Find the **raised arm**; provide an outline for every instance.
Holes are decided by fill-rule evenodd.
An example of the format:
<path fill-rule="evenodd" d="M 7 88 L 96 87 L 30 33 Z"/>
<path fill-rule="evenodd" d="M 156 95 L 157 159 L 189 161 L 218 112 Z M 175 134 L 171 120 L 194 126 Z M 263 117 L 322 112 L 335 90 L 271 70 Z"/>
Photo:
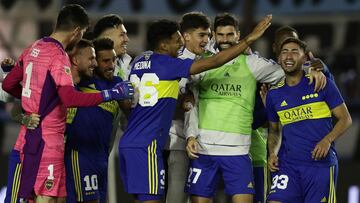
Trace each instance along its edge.
<path fill-rule="evenodd" d="M 198 60 L 193 63 L 190 69 L 190 74 L 195 74 L 211 69 L 216 68 L 221 66 L 227 62 L 233 59 L 246 50 L 250 44 L 263 35 L 264 32 L 271 24 L 272 15 L 267 15 L 264 19 L 259 22 L 252 32 L 248 35 L 236 45 L 232 47 L 218 53 L 211 57 Z"/>

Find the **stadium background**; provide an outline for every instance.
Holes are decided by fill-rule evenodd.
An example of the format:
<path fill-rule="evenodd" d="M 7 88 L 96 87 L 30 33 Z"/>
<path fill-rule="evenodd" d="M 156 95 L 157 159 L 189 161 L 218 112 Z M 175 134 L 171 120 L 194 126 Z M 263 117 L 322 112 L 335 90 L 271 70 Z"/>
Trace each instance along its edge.
<path fill-rule="evenodd" d="M 150 22 L 160 18 L 179 19 L 183 13 L 191 11 L 202 11 L 212 19 L 217 13 L 226 11 L 240 16 L 242 36 L 246 35 L 260 18 L 269 13 L 273 13 L 273 21 L 271 27 L 266 31 L 265 35 L 252 46 L 253 50 L 259 51 L 262 56 L 274 58 L 271 49 L 275 29 L 283 25 L 289 25 L 295 27 L 300 32 L 300 37 L 306 41 L 316 57 L 320 57 L 330 68 L 335 77 L 337 84 L 345 99 L 353 119 L 353 124 L 344 137 L 340 138 L 336 144 L 340 159 L 340 168 L 337 192 L 339 202 L 360 203 L 360 141 L 359 137 L 360 131 L 360 32 L 360 0 L 63 0 L 0 0 L 0 61 L 5 57 L 17 58 L 23 49 L 36 39 L 50 34 L 57 14 L 62 5 L 69 3 L 79 3 L 86 8 L 94 22 L 103 15 L 111 13 L 118 14 L 124 18 L 130 41 L 128 48 L 130 55 L 135 56 L 145 49 L 145 37 L 146 29 Z M 16 139 L 19 128 L 18 124 L 8 121 L 5 110 L 10 108 L 11 104 L 0 103 L 0 189 L 0 202 L 2 202 L 2 193 L 7 180 L 8 155 Z M 114 149 L 110 157 L 109 198 L 110 202 L 128 202 L 129 197 L 125 196 L 123 192 L 119 192 L 119 183 L 117 157 L 117 153 Z"/>

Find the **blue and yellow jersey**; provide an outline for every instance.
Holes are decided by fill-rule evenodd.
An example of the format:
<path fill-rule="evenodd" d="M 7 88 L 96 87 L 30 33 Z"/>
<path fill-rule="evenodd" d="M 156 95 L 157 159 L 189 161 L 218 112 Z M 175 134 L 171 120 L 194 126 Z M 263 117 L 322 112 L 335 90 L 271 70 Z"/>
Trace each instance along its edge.
<path fill-rule="evenodd" d="M 107 102 L 103 102 L 97 106 L 89 107 L 69 108 L 67 118 L 66 141 L 66 150 L 75 150 L 86 153 L 90 156 L 95 156 L 101 159 L 107 159 L 109 151 L 113 120 L 119 109 L 119 105 L 117 101 L 111 101 Z M 112 82 L 97 78 L 94 78 L 87 82 L 82 81 L 77 85 L 77 89 L 83 92 L 98 92 L 102 90 L 113 88 L 117 83 L 122 81 L 119 77 L 115 76 Z"/>
<path fill-rule="evenodd" d="M 130 76 L 130 81 L 134 84 L 138 100 L 131 112 L 128 123 L 128 126 L 120 141 L 119 148 L 134 147 L 146 147 L 151 144 L 152 141 L 156 140 L 158 147 L 163 148 L 168 136 L 171 123 L 175 109 L 179 90 L 179 78 L 189 78 L 189 73 L 193 60 L 189 59 L 184 60 L 166 55 L 158 54 L 150 51 L 146 51 L 140 56 L 136 58 L 132 64 Z"/>
<path fill-rule="evenodd" d="M 280 122 L 283 127 L 282 132 L 282 144 L 278 155 L 281 160 L 296 164 L 305 164 L 315 166 L 330 166 L 337 163 L 337 156 L 333 142 L 331 146 L 328 155 L 323 159 L 316 161 L 310 156 L 317 143 L 329 133 L 333 128 L 331 110 L 340 105 L 344 102 L 338 90 L 332 80 L 327 80 L 327 84 L 325 88 L 317 93 L 313 91 L 314 89 L 314 83 L 308 86 L 309 80 L 305 75 L 297 85 L 290 87 L 284 82 L 276 88 L 269 91 L 266 101 L 269 121 L 274 122 Z"/>

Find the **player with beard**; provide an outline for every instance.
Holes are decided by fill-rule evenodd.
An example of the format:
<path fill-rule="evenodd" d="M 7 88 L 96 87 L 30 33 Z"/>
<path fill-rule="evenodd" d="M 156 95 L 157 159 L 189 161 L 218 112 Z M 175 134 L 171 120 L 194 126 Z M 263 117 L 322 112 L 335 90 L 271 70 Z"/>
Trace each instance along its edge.
<path fill-rule="evenodd" d="M 196 77 L 192 78 L 195 84 L 194 95 L 198 95 L 198 115 L 198 126 L 193 126 L 199 128 L 199 135 L 195 135 L 188 134 L 187 152 L 190 157 L 194 159 L 190 161 L 189 176 L 186 189 L 192 196 L 192 202 L 199 203 L 203 203 L 210 202 L 215 193 L 220 178 L 223 178 L 225 186 L 225 193 L 232 197 L 233 202 L 253 202 L 254 187 L 253 170 L 251 161 L 249 155 L 249 150 L 252 137 L 252 131 L 253 115 L 255 100 L 256 86 L 257 82 L 275 84 L 284 77 L 284 73 L 276 63 L 253 54 L 246 55 L 241 53 L 238 57 L 217 69 L 204 72 Z M 227 50 L 238 43 L 240 36 L 238 29 L 238 21 L 232 15 L 226 14 L 222 14 L 215 17 L 214 28 L 215 46 L 212 51 L 217 52 Z M 264 187 L 260 196 L 264 197 Z M 262 152 L 266 154 L 266 148 Z M 262 174 L 265 172 L 262 166 Z"/>
<path fill-rule="evenodd" d="M 130 98 L 133 92 L 130 83 L 120 83 L 116 88 L 96 93 L 87 94 L 79 92 L 74 89 L 71 74 L 69 58 L 65 51 L 66 48 L 70 50 L 78 43 L 89 24 L 89 18 L 84 8 L 78 5 L 71 4 L 63 7 L 59 13 L 54 31 L 49 37 L 45 37 L 35 42 L 22 53 L 15 66 L 2 83 L 3 89 L 17 98 L 21 98 L 22 108 L 26 114 L 37 113 L 41 119 L 41 125 L 33 130 L 27 130 L 22 124 L 12 155 L 19 162 L 9 165 L 9 181 L 13 184 L 11 196 L 6 201 L 17 201 L 18 198 L 27 199 L 35 198 L 37 202 L 64 202 L 66 194 L 65 183 L 64 148 L 64 138 L 66 111 L 66 107 L 91 106 L 107 101 L 117 99 Z"/>
<path fill-rule="evenodd" d="M 67 171 L 67 191 L 68 193 L 67 202 L 98 202 L 105 203 L 107 195 L 107 177 L 108 159 L 110 148 L 110 141 L 112 128 L 112 124 L 114 117 L 119 109 L 119 103 L 116 101 L 109 101 L 93 107 L 72 108 L 68 110 L 66 136 L 66 149 L 65 158 Z M 118 83 L 122 81 L 120 77 L 112 75 L 115 67 L 116 54 L 114 48 L 114 44 L 112 40 L 107 38 L 101 38 L 94 41 L 97 65 L 95 69 L 94 76 L 89 81 L 89 78 L 81 78 L 81 82 L 76 87 L 83 92 L 99 92 L 105 89 L 113 88 Z M 95 53 L 92 55 L 95 57 Z"/>
<path fill-rule="evenodd" d="M 334 81 L 328 80 L 326 87 L 318 92 L 314 92 L 314 85 L 308 85 L 309 79 L 304 73 L 302 67 L 307 59 L 306 52 L 306 44 L 297 38 L 287 38 L 280 45 L 278 60 L 285 73 L 285 80 L 281 82 L 278 86 L 270 90 L 266 98 L 266 103 L 270 127 L 268 141 L 268 147 L 269 153 L 268 164 L 269 168 L 272 173 L 272 183 L 267 201 L 272 203 L 285 202 L 294 202 L 298 203 L 309 202 L 336 202 L 336 198 L 335 185 L 337 177 L 337 170 L 338 162 L 334 142 L 338 138 L 349 128 L 352 122 L 350 115 L 340 93 L 333 82 Z M 282 127 L 281 133 L 282 135 L 282 140 L 280 144 L 280 123 Z M 332 116 L 337 119 L 333 127 Z M 279 144 L 281 149 L 276 153 Z"/>
<path fill-rule="evenodd" d="M 165 183 L 164 178 L 165 173 L 162 154 L 164 146 L 168 136 L 171 123 L 176 106 L 176 102 L 179 92 L 179 87 L 178 80 L 183 77 L 187 78 L 191 74 L 196 74 L 212 68 L 218 67 L 237 56 L 247 48 L 249 44 L 258 39 L 269 26 L 272 16 L 270 15 L 264 18 L 254 29 L 251 33 L 236 45 L 213 56 L 197 60 L 177 58 L 179 49 L 183 46 L 183 40 L 176 22 L 167 20 L 160 20 L 151 24 L 147 32 L 147 41 L 151 50 L 145 52 L 134 60 L 131 70 L 130 79 L 135 85 L 139 93 L 138 99 L 135 103 L 129 118 L 129 124 L 119 143 L 120 165 L 120 170 L 122 181 L 127 192 L 134 195 L 136 199 L 141 202 L 155 203 L 159 202 L 163 199 L 164 187 Z"/>

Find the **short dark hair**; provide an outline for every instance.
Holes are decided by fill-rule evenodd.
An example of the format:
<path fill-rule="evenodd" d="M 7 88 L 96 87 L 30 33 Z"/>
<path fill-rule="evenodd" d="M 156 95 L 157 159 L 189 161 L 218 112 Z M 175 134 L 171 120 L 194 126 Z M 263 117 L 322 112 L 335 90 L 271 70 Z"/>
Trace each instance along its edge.
<path fill-rule="evenodd" d="M 110 14 L 104 16 L 98 20 L 94 27 L 93 34 L 94 38 L 100 37 L 98 36 L 102 34 L 102 33 L 108 29 L 112 28 L 116 28 L 120 25 L 124 23 L 122 18 L 119 16 L 115 14 Z"/>
<path fill-rule="evenodd" d="M 297 38 L 291 37 L 289 37 L 285 39 L 281 42 L 279 49 L 280 48 L 279 52 L 285 44 L 293 42 L 298 44 L 301 49 L 303 49 L 303 50 L 306 54 L 307 50 L 307 46 L 306 42 L 303 41 Z"/>
<path fill-rule="evenodd" d="M 273 50 L 275 52 L 276 56 L 278 56 L 281 50 L 281 47 L 285 39 L 291 37 L 289 38 L 299 37 L 298 31 L 292 27 L 291 27 L 287 25 L 279 28 L 275 31 L 274 41 Z M 294 32 L 297 35 L 295 36 L 294 37 Z"/>
<path fill-rule="evenodd" d="M 154 22 L 150 25 L 147 31 L 147 39 L 148 47 L 152 50 L 156 49 L 163 40 L 166 40 L 171 39 L 172 35 L 178 31 L 179 31 L 179 26 L 177 22 L 165 19 L 161 19 Z"/>
<path fill-rule="evenodd" d="M 77 43 L 76 48 L 80 49 L 88 47 L 94 47 L 93 43 L 89 40 L 85 39 L 79 39 L 81 40 Z"/>
<path fill-rule="evenodd" d="M 69 31 L 77 27 L 84 28 L 88 27 L 90 23 L 90 20 L 88 15 L 85 9 L 79 5 L 77 4 L 71 4 L 64 6 L 60 11 L 58 15 L 56 24 L 55 29 L 55 30 L 62 31 Z"/>
<path fill-rule="evenodd" d="M 114 44 L 113 40 L 112 40 L 109 38 L 100 38 L 93 41 L 93 42 L 95 50 L 96 53 L 104 50 L 110 50 L 114 49 Z"/>
<path fill-rule="evenodd" d="M 228 13 L 223 13 L 216 15 L 216 16 L 214 20 L 214 31 L 216 31 L 217 27 L 220 26 L 234 26 L 236 30 L 239 30 L 239 22 L 237 18 L 233 15 Z"/>
<path fill-rule="evenodd" d="M 210 28 L 210 21 L 208 17 L 204 14 L 201 12 L 190 12 L 183 15 L 179 24 L 180 24 L 180 32 L 183 33 L 188 31 L 191 29 L 203 28 L 206 29 Z"/>
<path fill-rule="evenodd" d="M 85 39 L 80 39 L 80 40 L 75 46 L 75 47 L 70 50 L 65 50 L 70 54 L 68 55 L 73 56 L 79 53 L 79 50 L 82 49 L 89 47 L 95 48 L 94 47 L 93 43 L 89 40 Z"/>
<path fill-rule="evenodd" d="M 278 35 L 279 33 L 286 32 L 296 32 L 294 33 L 298 34 L 298 31 L 294 28 L 290 26 L 286 25 L 284 26 L 283 26 L 279 28 L 275 31 L 275 35 Z"/>

